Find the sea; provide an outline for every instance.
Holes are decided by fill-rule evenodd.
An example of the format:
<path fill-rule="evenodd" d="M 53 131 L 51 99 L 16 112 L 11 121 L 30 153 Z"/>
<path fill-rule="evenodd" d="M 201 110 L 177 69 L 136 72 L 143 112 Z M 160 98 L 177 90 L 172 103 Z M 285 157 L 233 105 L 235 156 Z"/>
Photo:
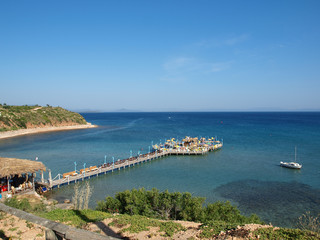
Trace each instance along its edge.
<path fill-rule="evenodd" d="M 85 119 L 99 127 L 88 129 L 43 133 L 0 140 L 0 156 L 28 159 L 38 158 L 52 173 L 53 178 L 60 174 L 85 167 L 96 166 L 114 160 L 128 158 L 130 154 L 147 153 L 153 144 L 160 143 L 172 138 L 182 139 L 186 136 L 197 137 L 215 137 L 224 141 L 223 149 L 200 156 L 171 156 L 157 159 L 143 164 L 90 179 L 90 184 L 93 189 L 89 207 L 95 208 L 98 201 L 104 200 L 108 196 L 114 196 L 117 192 L 135 188 L 167 190 L 192 193 L 194 196 L 205 197 L 207 203 L 218 201 L 229 201 L 240 209 L 241 213 L 247 215 L 256 214 L 265 222 L 284 227 L 294 227 L 302 214 L 309 212 L 315 216 L 320 214 L 320 112 L 174 112 L 162 112 L 160 113 L 82 113 Z M 49 196 L 60 201 L 72 198 L 74 191 L 74 183 L 52 191 Z M 280 161 L 295 161 L 295 147 L 297 151 L 297 161 L 303 165 L 301 170 L 288 169 L 279 166 Z"/>

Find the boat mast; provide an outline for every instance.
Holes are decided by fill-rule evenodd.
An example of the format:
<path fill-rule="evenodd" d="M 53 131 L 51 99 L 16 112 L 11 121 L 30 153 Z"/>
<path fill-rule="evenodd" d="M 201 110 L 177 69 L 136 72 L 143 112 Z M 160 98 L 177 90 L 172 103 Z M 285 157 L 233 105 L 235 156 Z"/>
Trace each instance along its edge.
<path fill-rule="evenodd" d="M 296 145 L 295 147 L 295 163 L 296 161 Z"/>

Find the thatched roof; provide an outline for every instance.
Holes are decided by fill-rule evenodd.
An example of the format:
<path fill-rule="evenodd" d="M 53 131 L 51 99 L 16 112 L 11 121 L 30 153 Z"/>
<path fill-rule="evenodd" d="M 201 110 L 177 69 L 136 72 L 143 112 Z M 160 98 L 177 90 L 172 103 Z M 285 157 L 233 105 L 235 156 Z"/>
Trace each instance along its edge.
<path fill-rule="evenodd" d="M 27 160 L 23 159 L 9 158 L 1 158 L 0 156 L 0 177 L 6 177 L 10 176 L 23 174 L 28 173 L 33 173 L 37 171 L 41 170 L 45 171 L 46 169 L 43 163 L 42 162 Z"/>

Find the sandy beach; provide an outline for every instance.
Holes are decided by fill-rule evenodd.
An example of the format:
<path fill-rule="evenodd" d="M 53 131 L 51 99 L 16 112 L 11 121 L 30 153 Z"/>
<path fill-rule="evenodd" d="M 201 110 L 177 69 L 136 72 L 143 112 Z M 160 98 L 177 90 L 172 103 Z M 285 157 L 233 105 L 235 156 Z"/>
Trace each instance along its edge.
<path fill-rule="evenodd" d="M 14 131 L 1 132 L 0 135 L 0 139 L 10 138 L 24 135 L 41 133 L 55 131 L 60 131 L 75 130 L 80 129 L 93 128 L 97 127 L 97 125 L 93 125 L 90 123 L 88 123 L 84 125 L 75 125 L 67 126 L 51 127 L 35 128 L 25 129 L 21 129 Z"/>

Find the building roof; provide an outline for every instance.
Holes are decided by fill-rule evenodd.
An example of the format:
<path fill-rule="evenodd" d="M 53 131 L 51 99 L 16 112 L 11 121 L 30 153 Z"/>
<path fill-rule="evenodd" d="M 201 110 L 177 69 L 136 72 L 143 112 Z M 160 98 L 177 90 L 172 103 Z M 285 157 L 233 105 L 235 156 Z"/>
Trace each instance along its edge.
<path fill-rule="evenodd" d="M 45 165 L 41 162 L 28 160 L 24 159 L 8 158 L 1 158 L 0 156 L 0 177 L 6 177 L 10 176 L 19 175 L 27 173 L 33 173 L 39 171 L 39 170 L 44 171 L 46 170 Z"/>

